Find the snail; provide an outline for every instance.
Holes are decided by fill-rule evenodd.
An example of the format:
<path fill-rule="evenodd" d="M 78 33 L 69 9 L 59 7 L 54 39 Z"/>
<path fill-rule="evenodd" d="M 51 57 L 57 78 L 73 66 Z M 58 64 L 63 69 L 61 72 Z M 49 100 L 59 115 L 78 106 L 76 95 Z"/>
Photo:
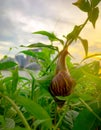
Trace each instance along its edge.
<path fill-rule="evenodd" d="M 67 47 L 63 49 L 59 54 L 56 67 L 56 71 L 54 76 L 49 87 L 49 90 L 51 94 L 54 98 L 58 105 L 62 106 L 63 105 L 65 101 L 57 99 L 56 95 L 57 96 L 67 96 L 71 94 L 74 87 L 74 81 L 71 76 L 69 71 L 66 65 L 66 56 L 70 53 L 67 51 Z"/>

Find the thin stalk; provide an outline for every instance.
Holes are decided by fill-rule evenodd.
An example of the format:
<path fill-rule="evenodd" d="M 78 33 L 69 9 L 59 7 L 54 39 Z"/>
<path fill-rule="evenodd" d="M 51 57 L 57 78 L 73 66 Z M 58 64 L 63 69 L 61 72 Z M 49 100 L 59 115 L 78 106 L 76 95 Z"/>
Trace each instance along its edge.
<path fill-rule="evenodd" d="M 82 98 L 79 98 L 79 99 L 85 106 L 97 119 L 101 122 L 101 119 L 92 109 Z"/>
<path fill-rule="evenodd" d="M 34 77 L 32 72 L 27 70 L 27 71 L 30 75 L 32 79 L 31 90 L 31 96 L 30 97 L 32 101 L 33 99 L 34 95 L 33 91 L 34 93 L 35 85 L 35 81 L 36 81 L 35 77 Z"/>
<path fill-rule="evenodd" d="M 34 95 L 33 91 L 34 93 L 35 85 L 35 80 L 36 79 L 32 78 L 31 91 L 31 100 L 33 100 Z"/>
<path fill-rule="evenodd" d="M 64 112 L 57 123 L 53 130 L 57 130 L 58 128 L 58 127 L 63 119 L 67 111 L 67 105 L 66 103 L 66 106 L 65 106 L 61 109 L 64 109 L 64 107 L 66 107 L 65 108 Z"/>
<path fill-rule="evenodd" d="M 65 117 L 65 112 L 60 118 L 58 122 L 54 128 L 53 130 L 57 130 L 58 127 L 63 119 L 64 115 Z"/>
<path fill-rule="evenodd" d="M 89 19 L 88 17 L 82 25 L 81 29 L 79 33 L 80 35 L 80 33 L 85 26 L 89 20 Z"/>
<path fill-rule="evenodd" d="M 51 63 L 47 68 L 46 71 L 48 71 L 48 70 L 51 66 L 57 59 L 59 55 L 58 53 Z"/>
<path fill-rule="evenodd" d="M 44 72 L 43 76 L 47 73 L 49 69 L 52 65 L 57 59 L 59 55 L 58 53 L 56 56 L 50 64 L 46 69 L 45 74 Z"/>
<path fill-rule="evenodd" d="M 10 102 L 15 110 L 16 110 L 19 116 L 22 120 L 23 123 L 28 130 L 32 130 L 31 129 L 23 114 L 22 113 L 18 108 L 18 107 L 13 100 L 9 98 L 9 97 L 2 94 L 0 94 L 0 95 Z"/>
<path fill-rule="evenodd" d="M 68 47 L 74 40 L 74 38 L 72 39 L 71 39 L 68 40 L 68 38 L 65 44 L 64 48 Z"/>

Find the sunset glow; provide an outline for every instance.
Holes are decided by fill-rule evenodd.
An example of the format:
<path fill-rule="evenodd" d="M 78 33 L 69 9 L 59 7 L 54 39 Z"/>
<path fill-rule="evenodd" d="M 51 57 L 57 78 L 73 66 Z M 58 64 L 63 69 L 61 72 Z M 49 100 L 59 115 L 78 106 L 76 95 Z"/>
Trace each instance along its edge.
<path fill-rule="evenodd" d="M 26 45 L 33 43 L 44 41 L 47 45 L 48 41 L 43 37 L 38 35 L 38 36 L 32 34 L 32 32 L 38 31 L 41 30 L 45 30 L 50 32 L 54 32 L 55 34 L 61 38 L 62 38 L 63 35 L 66 35 L 72 31 L 74 26 L 82 24 L 86 18 L 86 14 L 73 5 L 71 4 L 76 1 L 74 0 L 69 1 L 65 0 L 64 1 L 60 0 L 54 0 L 56 1 L 50 0 L 44 0 L 44 2 L 43 2 L 39 0 L 35 0 L 33 3 L 33 0 L 14 0 L 12 3 L 12 0 L 2 0 L 4 1 L 0 1 L 1 11 L 1 18 L 0 29 L 1 27 L 0 36 L 0 58 L 1 58 L 5 55 L 6 55 L 9 50 L 10 47 L 14 48 L 16 47 L 18 48 L 21 44 Z M 93 28 L 91 23 L 89 22 L 81 33 L 80 35 L 88 40 L 89 44 L 89 51 L 92 52 L 96 53 L 96 52 L 100 53 L 101 51 L 101 8 L 100 11 L 99 18 L 97 21 L 95 30 L 94 28 Z M 71 54 L 72 52 L 74 56 L 76 56 L 78 49 L 82 48 L 81 45 L 72 45 L 70 48 Z M 12 49 L 12 50 L 9 55 L 13 57 L 18 51 L 19 53 L 19 49 Z M 83 57 L 84 53 L 81 50 L 78 54 L 82 55 Z M 101 4 L 98 6 L 101 7 Z"/>

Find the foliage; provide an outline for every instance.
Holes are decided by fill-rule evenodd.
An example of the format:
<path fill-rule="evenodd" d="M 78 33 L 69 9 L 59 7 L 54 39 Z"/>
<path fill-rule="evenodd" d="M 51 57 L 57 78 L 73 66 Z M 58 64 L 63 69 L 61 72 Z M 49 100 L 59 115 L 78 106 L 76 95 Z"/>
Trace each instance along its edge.
<path fill-rule="evenodd" d="M 83 24 L 79 25 L 75 25 L 73 30 L 65 36 L 66 41 L 59 38 L 54 34 L 46 31 L 40 31 L 32 33 L 34 34 L 40 34 L 47 37 L 50 41 L 49 45 L 42 43 L 37 43 L 26 46 L 21 45 L 21 47 L 28 48 L 20 52 L 26 55 L 33 57 L 35 60 L 41 67 L 37 75 L 31 70 L 22 70 L 28 73 L 31 77 L 20 76 L 19 69 L 17 65 L 14 61 L 0 61 L 0 70 L 4 70 L 8 70 L 11 74 L 8 76 L 3 76 L 2 71 L 0 73 L 0 129 L 3 130 L 55 130 L 59 129 L 64 130 L 81 130 L 81 126 L 83 130 L 100 130 L 101 128 L 101 70 L 101 66 L 100 61 L 96 60 L 91 60 L 90 62 L 86 62 L 88 58 L 93 58 L 95 56 L 101 55 L 100 53 L 89 55 L 88 48 L 88 41 L 80 36 L 80 33 L 89 20 L 94 27 L 99 14 L 99 10 L 98 5 L 101 0 L 79 0 L 73 4 L 76 6 L 83 12 L 87 13 L 87 18 Z M 66 62 L 69 69 L 70 73 L 75 81 L 76 85 L 73 92 L 70 96 L 62 97 L 56 97 L 62 100 L 65 100 L 65 105 L 61 108 L 59 108 L 50 93 L 48 88 L 53 77 L 55 70 L 56 66 L 56 62 L 59 52 L 59 47 L 54 46 L 54 42 L 58 41 L 62 44 L 63 48 L 68 47 L 75 41 L 80 40 L 84 48 L 85 52 L 85 56 L 80 63 L 75 64 L 71 62 L 71 57 L 69 56 L 67 57 Z M 38 48 L 41 50 L 38 52 L 33 52 L 34 48 Z"/>

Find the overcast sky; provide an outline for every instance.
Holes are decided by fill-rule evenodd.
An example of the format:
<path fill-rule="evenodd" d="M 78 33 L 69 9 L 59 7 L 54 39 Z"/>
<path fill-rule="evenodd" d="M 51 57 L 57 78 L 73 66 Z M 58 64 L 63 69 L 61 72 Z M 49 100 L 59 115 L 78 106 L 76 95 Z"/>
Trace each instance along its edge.
<path fill-rule="evenodd" d="M 34 35 L 31 33 L 37 31 L 41 30 L 44 30 L 56 33 L 59 37 L 62 37 L 62 35 L 66 35 L 70 32 L 71 32 L 74 26 L 77 25 L 81 24 L 86 18 L 86 14 L 81 11 L 71 3 L 76 2 L 76 0 L 0 0 L 0 58 L 1 58 L 9 52 L 9 48 L 13 46 L 13 50 L 9 53 L 9 56 L 13 56 L 20 50 L 19 47 L 21 45 L 27 45 L 32 43 L 41 42 L 48 42 L 45 38 L 39 35 Z M 89 22 L 81 34 L 83 37 L 88 39 L 90 47 L 90 51 L 99 52 L 101 52 L 101 9 L 100 10 L 100 16 L 96 24 L 96 28 L 95 31 L 90 23 Z M 75 44 L 70 48 L 74 55 L 78 53 L 78 48 L 83 48 L 79 45 Z M 82 50 L 80 53 L 83 54 Z M 100 7 L 101 8 L 101 4 Z"/>

